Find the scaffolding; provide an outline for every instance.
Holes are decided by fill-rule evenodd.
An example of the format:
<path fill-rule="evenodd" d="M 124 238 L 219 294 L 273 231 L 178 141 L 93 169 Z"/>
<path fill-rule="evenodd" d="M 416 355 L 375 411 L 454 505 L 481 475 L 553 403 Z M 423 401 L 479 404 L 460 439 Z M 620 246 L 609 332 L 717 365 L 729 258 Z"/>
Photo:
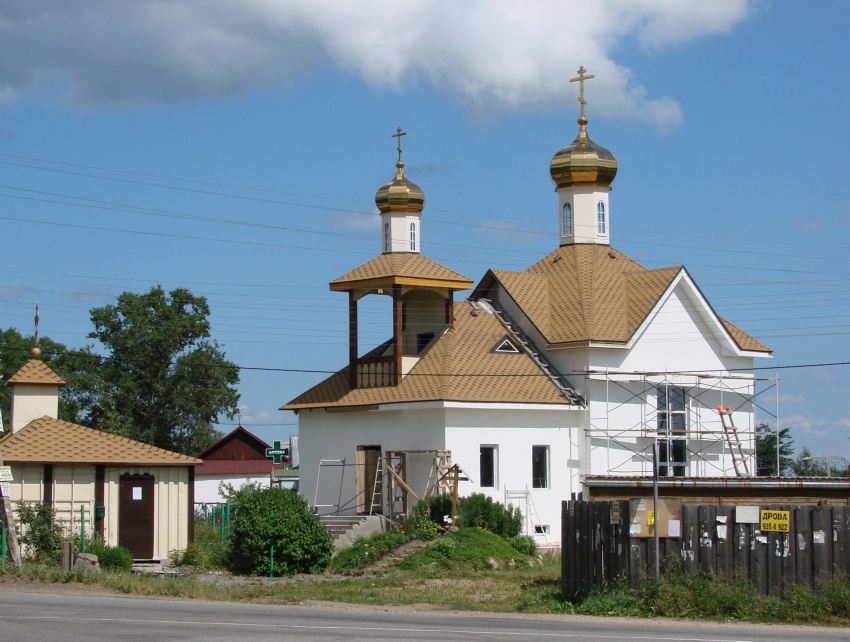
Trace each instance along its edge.
<path fill-rule="evenodd" d="M 652 451 L 657 440 L 662 456 L 661 476 L 748 476 L 755 474 L 756 430 L 756 408 L 771 418 L 779 430 L 778 378 L 759 378 L 749 374 L 723 373 L 614 371 L 607 369 L 585 371 L 585 397 L 603 401 L 587 404 L 585 429 L 588 469 L 589 474 L 600 474 L 600 450 L 604 450 L 604 474 L 629 475 L 646 475 L 652 472 Z M 776 392 L 776 414 L 771 413 L 757 398 L 771 390 Z M 737 412 L 747 418 L 746 425 L 735 426 L 732 416 Z M 591 387 L 604 386 L 604 394 L 590 394 Z M 726 409 L 718 414 L 717 406 Z M 756 389 L 766 382 L 763 390 Z"/>

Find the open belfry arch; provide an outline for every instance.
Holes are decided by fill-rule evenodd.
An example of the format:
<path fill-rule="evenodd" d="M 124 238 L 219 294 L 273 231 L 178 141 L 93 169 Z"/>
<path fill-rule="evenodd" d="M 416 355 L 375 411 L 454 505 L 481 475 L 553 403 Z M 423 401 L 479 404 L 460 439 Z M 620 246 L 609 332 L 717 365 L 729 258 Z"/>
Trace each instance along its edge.
<path fill-rule="evenodd" d="M 637 485 L 651 478 L 656 443 L 659 472 L 665 477 L 726 479 L 754 475 L 756 384 L 753 359 L 772 356 L 770 348 L 717 314 L 684 266 L 648 269 L 610 244 L 616 221 L 629 218 L 615 209 L 610 190 L 619 168 L 616 156 L 589 137 L 585 84 L 595 76 L 582 67 L 568 82 L 577 84 L 580 109 L 575 138 L 552 155 L 548 168 L 555 192 L 556 248 L 523 270 L 489 269 L 477 283 L 422 255 L 424 193 L 405 176 L 401 142 L 406 133 L 396 130 L 396 177 L 378 190 L 375 199 L 380 219 L 380 255 L 331 282 L 329 289 L 349 294 L 349 338 L 347 366 L 282 406 L 298 414 L 303 479 L 314 479 L 316 503 L 352 513 L 380 510 L 400 516 L 428 491 L 437 452 L 450 452 L 463 495 L 479 493 L 523 507 L 527 532 L 543 543 L 556 543 L 562 499 L 590 493 L 599 479 L 631 478 Z M 371 295 L 391 298 L 384 343 L 362 348 L 358 304 Z M 356 461 L 362 472 L 345 481 L 329 474 L 319 485 L 316 466 L 330 460 Z M 456 291 L 473 290 L 466 300 L 455 300 Z"/>

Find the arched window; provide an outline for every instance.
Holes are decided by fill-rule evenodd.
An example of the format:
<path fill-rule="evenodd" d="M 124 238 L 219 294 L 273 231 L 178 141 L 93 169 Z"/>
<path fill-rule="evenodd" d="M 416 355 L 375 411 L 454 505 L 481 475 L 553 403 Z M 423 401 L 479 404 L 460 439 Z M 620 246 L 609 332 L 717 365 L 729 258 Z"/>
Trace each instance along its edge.
<path fill-rule="evenodd" d="M 416 251 L 416 224 L 412 222 L 410 225 L 410 251 Z"/>
<path fill-rule="evenodd" d="M 599 201 L 597 207 L 597 231 L 599 235 L 605 235 L 607 232 L 605 205 L 603 201 Z"/>
<path fill-rule="evenodd" d="M 390 251 L 390 225 L 388 222 L 384 224 L 384 252 Z"/>
<path fill-rule="evenodd" d="M 569 203 L 565 203 L 563 207 L 563 236 L 568 236 L 572 235 L 572 217 L 571 206 Z"/>

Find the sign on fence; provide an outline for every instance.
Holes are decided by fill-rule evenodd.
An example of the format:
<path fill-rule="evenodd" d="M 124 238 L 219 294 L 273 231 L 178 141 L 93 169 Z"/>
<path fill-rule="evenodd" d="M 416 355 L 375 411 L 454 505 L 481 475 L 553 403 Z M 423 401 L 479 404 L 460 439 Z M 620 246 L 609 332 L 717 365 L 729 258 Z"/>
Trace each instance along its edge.
<path fill-rule="evenodd" d="M 11 466 L 0 466 L 0 482 L 9 482 L 13 481 L 13 478 L 11 470 Z"/>
<path fill-rule="evenodd" d="M 790 532 L 790 511 L 776 510 L 760 510 L 760 530 L 764 532 Z"/>

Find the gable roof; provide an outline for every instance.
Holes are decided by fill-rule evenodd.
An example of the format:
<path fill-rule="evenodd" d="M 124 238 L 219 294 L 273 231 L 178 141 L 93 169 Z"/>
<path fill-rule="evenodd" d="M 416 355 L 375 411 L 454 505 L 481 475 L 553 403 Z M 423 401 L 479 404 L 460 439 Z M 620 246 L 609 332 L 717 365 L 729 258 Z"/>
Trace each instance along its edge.
<path fill-rule="evenodd" d="M 473 298 L 481 298 L 498 282 L 550 345 L 596 342 L 605 343 L 627 343 L 685 268 L 679 266 L 648 270 L 610 246 L 591 244 L 561 246 L 523 272 L 490 270 L 473 292 Z M 770 353 L 768 347 L 733 325 L 717 317 L 738 347 L 742 350 Z"/>
<path fill-rule="evenodd" d="M 45 416 L 31 422 L 15 433 L 8 433 L 0 439 L 0 445 L 5 463 L 99 464 L 114 465 L 134 465 L 183 466 L 201 464 L 201 460 L 146 444 L 50 417 Z"/>
<path fill-rule="evenodd" d="M 471 280 L 418 253 L 385 253 L 371 260 L 331 282 L 330 290 L 349 290 L 355 287 L 387 287 L 393 285 L 412 285 L 442 287 L 458 290 L 470 289 L 473 284 Z"/>
<path fill-rule="evenodd" d="M 255 460 L 266 459 L 264 450 L 270 447 L 267 443 L 240 425 L 235 429 L 197 455 L 197 459 L 210 460 Z"/>
<path fill-rule="evenodd" d="M 14 374 L 6 381 L 10 384 L 38 384 L 55 385 L 61 387 L 65 386 L 66 382 L 60 377 L 46 364 L 40 358 L 31 358 Z"/>
<path fill-rule="evenodd" d="M 287 410 L 336 407 L 355 407 L 394 403 L 434 401 L 501 403 L 532 403 L 571 406 L 547 376 L 526 352 L 507 354 L 494 352 L 493 347 L 505 337 L 505 329 L 494 315 L 467 302 L 455 303 L 455 325 L 438 337 L 398 386 L 350 390 L 347 367 L 303 393 L 282 407 Z"/>

